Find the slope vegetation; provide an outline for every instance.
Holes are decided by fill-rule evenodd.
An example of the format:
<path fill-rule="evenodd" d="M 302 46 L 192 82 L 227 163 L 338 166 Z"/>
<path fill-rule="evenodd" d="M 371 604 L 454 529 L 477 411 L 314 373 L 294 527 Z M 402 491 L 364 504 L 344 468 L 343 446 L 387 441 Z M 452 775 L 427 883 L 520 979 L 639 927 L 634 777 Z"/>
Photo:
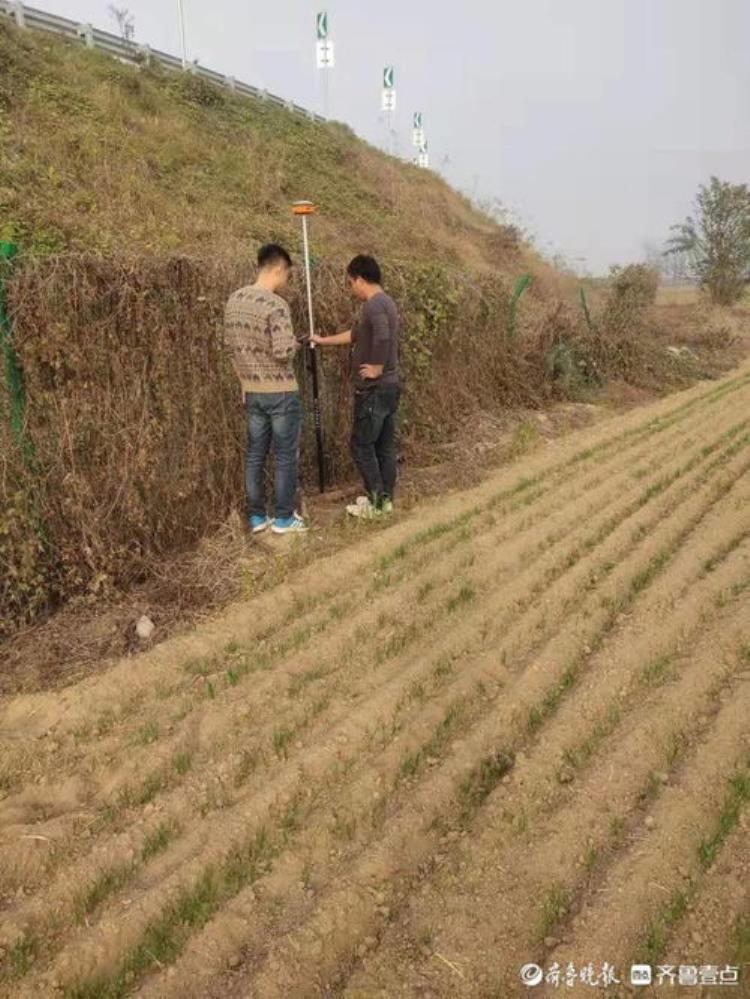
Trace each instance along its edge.
<path fill-rule="evenodd" d="M 338 258 L 366 248 L 388 257 L 431 259 L 482 268 L 493 267 L 514 245 L 513 234 L 495 225 L 434 174 L 393 159 L 362 142 L 343 124 L 322 125 L 263 102 L 234 97 L 200 78 L 119 64 L 104 54 L 30 32 L 21 32 L 0 20 L 0 233 L 38 250 L 99 250 L 129 255 L 169 251 L 243 259 L 255 244 L 273 237 L 296 244 L 299 235 L 288 210 L 293 199 L 314 198 L 321 210 L 315 222 L 315 252 Z"/>

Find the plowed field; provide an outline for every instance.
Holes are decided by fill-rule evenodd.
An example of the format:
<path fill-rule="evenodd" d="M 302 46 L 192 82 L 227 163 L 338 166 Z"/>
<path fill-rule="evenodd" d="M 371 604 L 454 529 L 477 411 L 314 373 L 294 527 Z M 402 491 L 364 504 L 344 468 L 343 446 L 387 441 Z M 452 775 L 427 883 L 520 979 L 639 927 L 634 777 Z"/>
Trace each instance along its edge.
<path fill-rule="evenodd" d="M 217 617 L 211 626 L 170 641 L 62 691 L 19 696 L 0 704 L 0 994 L 25 999 L 139 996 L 167 999 L 238 997 L 476 997 L 593 995 L 611 973 L 609 995 L 628 992 L 630 963 L 731 967 L 746 959 L 749 910 L 750 660 L 750 365 L 730 375 L 580 431 L 500 471 L 476 489 L 444 499 L 289 578 L 284 584 Z M 726 994 L 708 983 L 639 990 L 639 994 Z M 534 962 L 546 973 L 540 986 L 521 984 L 520 966 Z M 728 994 L 741 995 L 750 971 L 740 967 L 740 981 Z"/>

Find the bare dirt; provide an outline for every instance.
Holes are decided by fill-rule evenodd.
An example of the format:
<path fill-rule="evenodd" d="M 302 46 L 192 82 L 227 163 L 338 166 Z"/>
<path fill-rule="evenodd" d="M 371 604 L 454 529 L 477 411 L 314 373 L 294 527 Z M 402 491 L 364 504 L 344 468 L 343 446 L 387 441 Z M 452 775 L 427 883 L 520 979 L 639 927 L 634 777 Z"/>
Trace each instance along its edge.
<path fill-rule="evenodd" d="M 714 994 L 710 968 L 740 967 L 735 996 L 747 988 L 748 849 L 750 770 L 750 363 L 730 375 L 551 440 L 465 492 L 421 503 L 391 527 L 289 574 L 284 581 L 142 654 L 127 657 L 60 689 L 33 689 L 0 702 L 0 995 L 11 997 L 258 997 L 492 997 L 586 995 L 605 990 L 598 977 L 611 966 L 608 994 Z M 702 983 L 630 989 L 630 963 L 697 967 Z M 544 970 L 539 986 L 522 985 L 519 969 L 532 962 Z"/>

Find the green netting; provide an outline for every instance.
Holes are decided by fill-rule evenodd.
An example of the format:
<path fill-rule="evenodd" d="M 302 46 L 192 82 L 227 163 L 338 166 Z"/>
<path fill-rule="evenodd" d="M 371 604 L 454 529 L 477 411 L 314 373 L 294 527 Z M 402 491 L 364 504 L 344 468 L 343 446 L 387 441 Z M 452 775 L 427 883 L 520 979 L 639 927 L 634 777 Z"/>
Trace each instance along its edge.
<path fill-rule="evenodd" d="M 3 357 L 3 372 L 5 389 L 9 397 L 9 408 L 11 431 L 16 442 L 22 449 L 28 461 L 31 457 L 29 444 L 25 437 L 24 429 L 26 401 L 21 368 L 13 344 L 10 318 L 7 311 L 5 285 L 13 259 L 17 253 L 17 247 L 13 243 L 0 242 L 0 347 Z"/>
<path fill-rule="evenodd" d="M 17 249 L 16 244 L 0 241 L 0 351 L 2 355 L 2 365 L 4 388 L 8 396 L 11 434 L 19 449 L 25 467 L 32 475 L 36 474 L 33 445 L 25 433 L 26 399 L 22 370 L 13 344 L 11 320 L 7 310 L 6 283 Z M 40 509 L 38 489 L 32 485 L 27 493 L 27 498 L 30 521 L 37 536 L 44 547 L 48 548 L 48 535 Z"/>

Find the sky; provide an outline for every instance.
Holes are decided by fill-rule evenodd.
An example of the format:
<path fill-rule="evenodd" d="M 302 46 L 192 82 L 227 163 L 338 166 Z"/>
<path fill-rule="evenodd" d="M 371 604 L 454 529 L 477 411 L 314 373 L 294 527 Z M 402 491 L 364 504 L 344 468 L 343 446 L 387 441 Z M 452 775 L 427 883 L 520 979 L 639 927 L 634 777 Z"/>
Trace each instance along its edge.
<path fill-rule="evenodd" d="M 410 126 L 413 110 L 423 111 L 431 164 L 455 187 L 479 201 L 501 203 L 512 220 L 531 233 L 542 252 L 562 255 L 578 270 L 605 274 L 610 265 L 642 260 L 648 247 L 664 243 L 671 225 L 688 215 L 699 186 L 713 175 L 737 183 L 750 181 L 750 2 L 746 0 L 464 0 L 456 4 L 426 0 L 184 0 L 188 59 L 323 112 L 324 75 L 315 69 L 315 14 L 326 9 L 337 62 L 329 76 L 328 105 L 331 116 L 350 124 L 362 138 L 386 148 L 391 141 L 380 105 L 383 66 L 395 65 L 397 152 L 412 158 Z M 113 0 L 133 13 L 136 40 L 179 56 L 178 0 Z M 32 6 L 116 31 L 107 0 L 35 0 Z"/>

